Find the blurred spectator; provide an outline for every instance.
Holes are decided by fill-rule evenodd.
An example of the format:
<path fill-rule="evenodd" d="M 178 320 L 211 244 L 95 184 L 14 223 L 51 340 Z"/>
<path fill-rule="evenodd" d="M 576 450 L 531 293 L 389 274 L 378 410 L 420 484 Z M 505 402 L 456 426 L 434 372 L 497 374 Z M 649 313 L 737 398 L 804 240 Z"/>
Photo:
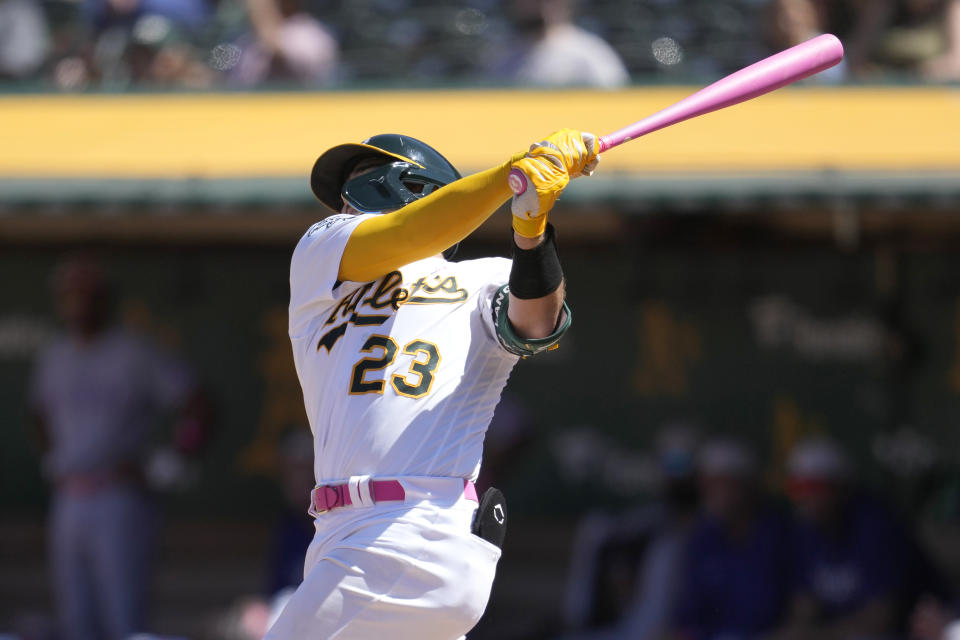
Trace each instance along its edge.
<path fill-rule="evenodd" d="M 253 86 L 268 81 L 293 82 L 306 87 L 320 86 L 334 80 L 339 60 L 338 43 L 329 29 L 305 11 L 300 0 L 247 0 L 246 4 L 253 31 L 242 39 L 240 45 L 241 57 L 231 77 L 231 82 L 239 86 Z"/>
<path fill-rule="evenodd" d="M 587 86 L 613 88 L 629 83 L 629 74 L 617 53 L 601 38 L 575 25 L 572 20 L 574 0 L 518 0 L 510 5 L 521 46 L 498 61 L 494 68 L 494 74 L 526 85 L 545 86 Z"/>
<path fill-rule="evenodd" d="M 151 15 L 139 18 L 135 24 L 123 55 L 127 63 L 131 82 L 144 86 L 170 88 L 185 88 L 202 89 L 212 85 L 214 78 L 211 69 L 204 64 L 189 32 L 163 16 Z"/>
<path fill-rule="evenodd" d="M 589 629 L 570 636 L 563 636 L 567 640 L 600 640 L 620 638 L 651 640 L 662 636 L 668 629 L 675 609 L 680 577 L 684 571 L 684 552 L 689 532 L 697 511 L 696 460 L 697 433 L 688 425 L 672 425 L 662 430 L 657 439 L 657 458 L 661 478 L 660 493 L 655 503 L 643 505 L 617 517 L 589 516 L 581 523 L 576 540 L 566 592 L 565 621 L 568 629 Z M 615 571 L 617 563 L 631 574 L 623 577 Z"/>
<path fill-rule="evenodd" d="M 684 550 L 697 510 L 696 455 L 697 431 L 684 423 L 665 427 L 657 437 L 657 460 L 661 477 L 660 492 L 656 501 L 641 506 L 615 518 L 589 515 L 579 527 L 564 611 L 568 628 L 603 627 L 564 637 L 568 640 L 602 640 L 620 638 L 650 640 L 660 637 L 668 630 L 676 605 L 680 577 L 684 572 Z M 631 575 L 617 577 L 613 565 L 623 560 L 626 554 Z"/>
<path fill-rule="evenodd" d="M 700 457 L 700 487 L 703 515 L 691 534 L 676 618 L 676 630 L 679 637 L 691 640 L 734 640 L 762 637 L 777 626 L 787 608 L 791 578 L 791 551 L 789 541 L 789 520 L 779 510 L 765 502 L 760 494 L 754 457 L 742 443 L 731 439 L 719 439 L 705 444 Z"/>
<path fill-rule="evenodd" d="M 207 0 L 83 0 L 81 5 L 82 21 L 87 25 L 89 42 L 73 55 L 67 56 L 55 65 L 53 80 L 59 88 L 67 90 L 81 89 L 89 83 L 114 88 L 134 86 L 200 88 L 210 87 L 214 79 L 213 71 L 203 63 L 197 45 L 210 25 L 212 7 Z"/>
<path fill-rule="evenodd" d="M 878 62 L 886 66 L 910 72 L 918 72 L 923 78 L 942 81 L 960 80 L 960 0 L 899 0 L 894 5 L 889 25 L 879 40 L 877 47 Z"/>
<path fill-rule="evenodd" d="M 774 50 L 779 51 L 802 43 L 817 36 L 830 31 L 826 6 L 816 0 L 773 0 L 768 7 L 767 26 L 767 36 Z M 846 69 L 845 62 L 841 63 L 812 77 L 811 81 L 826 83 L 838 83 L 844 80 Z"/>
<path fill-rule="evenodd" d="M 0 79 L 7 77 L 20 79 L 25 78 L 38 71 L 44 62 L 49 46 L 49 34 L 46 19 L 37 0 L 0 0 Z"/>
<path fill-rule="evenodd" d="M 960 79 L 960 0 L 847 0 L 843 2 L 830 2 L 817 0 L 828 21 L 836 25 L 835 31 L 844 35 L 847 65 L 853 74 L 859 77 L 873 78 L 891 71 L 900 73 L 919 80 L 949 81 Z"/>
<path fill-rule="evenodd" d="M 904 614 L 917 592 L 937 588 L 918 549 L 914 549 L 905 531 L 888 510 L 854 486 L 850 462 L 836 444 L 827 439 L 818 438 L 800 442 L 788 459 L 788 491 L 798 516 L 794 555 L 797 563 L 797 582 L 788 624 L 777 636 L 793 640 L 881 638 L 901 635 Z"/>
<path fill-rule="evenodd" d="M 140 18 L 147 16 L 155 16 L 165 19 L 172 26 L 192 34 L 199 34 L 208 23 L 211 16 L 211 7 L 206 0 L 84 0 L 82 6 L 87 18 L 98 30 L 103 31 L 118 26 L 133 27 Z"/>
<path fill-rule="evenodd" d="M 206 442 L 207 406 L 185 366 L 143 339 L 110 325 L 111 290 L 102 266 L 90 256 L 78 256 L 59 265 L 53 281 L 57 309 L 66 326 L 66 332 L 41 353 L 34 370 L 30 400 L 36 435 L 43 451 L 43 470 L 55 489 L 49 527 L 51 566 L 63 640 L 120 640 L 144 629 L 144 614 L 158 523 L 154 506 L 144 487 L 144 463 L 151 432 L 161 411 L 178 410 L 180 418 L 175 440 L 179 451 L 195 455 Z"/>

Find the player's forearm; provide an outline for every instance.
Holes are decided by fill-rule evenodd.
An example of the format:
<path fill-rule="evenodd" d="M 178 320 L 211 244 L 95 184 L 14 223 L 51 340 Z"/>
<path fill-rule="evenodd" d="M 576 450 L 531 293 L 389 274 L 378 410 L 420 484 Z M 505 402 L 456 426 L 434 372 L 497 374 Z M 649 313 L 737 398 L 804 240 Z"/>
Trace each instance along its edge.
<path fill-rule="evenodd" d="M 541 339 L 551 335 L 557 327 L 564 297 L 564 288 L 562 284 L 559 289 L 545 297 L 527 300 L 521 299 L 511 295 L 508 311 L 508 317 L 517 334 L 526 339 Z"/>
<path fill-rule="evenodd" d="M 364 282 L 381 276 L 406 264 L 440 253 L 466 237 L 499 208 L 512 195 L 506 179 L 511 165 L 507 163 L 458 180 L 394 212 L 368 219 L 360 224 L 351 236 L 341 260 L 339 279 Z"/>

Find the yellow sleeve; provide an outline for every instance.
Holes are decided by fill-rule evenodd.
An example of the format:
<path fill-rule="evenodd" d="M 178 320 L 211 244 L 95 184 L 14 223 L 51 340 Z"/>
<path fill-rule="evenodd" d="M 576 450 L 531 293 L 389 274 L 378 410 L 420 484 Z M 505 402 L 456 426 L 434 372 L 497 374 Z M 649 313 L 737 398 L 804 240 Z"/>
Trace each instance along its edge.
<path fill-rule="evenodd" d="M 512 195 L 506 179 L 515 157 L 504 164 L 460 179 L 394 212 L 370 218 L 360 223 L 350 236 L 340 262 L 339 280 L 361 282 L 370 281 L 412 262 L 438 254 L 462 240 L 476 229 Z"/>

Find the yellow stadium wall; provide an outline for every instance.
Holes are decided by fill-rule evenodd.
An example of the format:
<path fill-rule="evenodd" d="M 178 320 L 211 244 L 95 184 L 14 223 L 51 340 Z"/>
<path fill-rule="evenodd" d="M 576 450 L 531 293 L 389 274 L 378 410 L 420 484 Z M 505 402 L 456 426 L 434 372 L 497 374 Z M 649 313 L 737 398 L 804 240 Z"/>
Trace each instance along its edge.
<path fill-rule="evenodd" d="M 0 99 L 0 177 L 189 177 L 204 178 L 305 175 L 319 151 L 342 141 L 356 141 L 378 132 L 403 132 L 430 142 L 466 171 L 500 163 L 508 153 L 563 125 L 605 134 L 658 110 L 695 91 L 693 87 L 633 88 L 608 92 L 475 90 L 258 94 L 201 94 L 93 96 L 7 96 Z M 960 169 L 960 93 L 948 88 L 802 88 L 781 91 L 656 133 L 610 152 L 604 159 L 606 171 L 771 170 L 824 168 L 867 170 Z"/>

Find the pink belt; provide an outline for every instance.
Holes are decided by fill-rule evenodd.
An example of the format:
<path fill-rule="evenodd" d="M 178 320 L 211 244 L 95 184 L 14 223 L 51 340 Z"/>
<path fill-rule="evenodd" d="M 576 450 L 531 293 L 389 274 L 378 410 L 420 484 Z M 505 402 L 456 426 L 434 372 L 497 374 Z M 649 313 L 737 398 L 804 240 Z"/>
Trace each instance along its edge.
<path fill-rule="evenodd" d="M 309 512 L 313 517 L 334 509 L 351 506 L 370 506 L 383 502 L 403 502 L 407 496 L 401 480 L 374 480 L 367 478 L 352 479 L 346 483 L 322 485 L 315 487 L 311 492 L 311 507 Z M 471 481 L 463 479 L 463 497 L 478 503 L 478 498 L 475 486 Z M 358 499 L 354 500 L 354 494 Z"/>

